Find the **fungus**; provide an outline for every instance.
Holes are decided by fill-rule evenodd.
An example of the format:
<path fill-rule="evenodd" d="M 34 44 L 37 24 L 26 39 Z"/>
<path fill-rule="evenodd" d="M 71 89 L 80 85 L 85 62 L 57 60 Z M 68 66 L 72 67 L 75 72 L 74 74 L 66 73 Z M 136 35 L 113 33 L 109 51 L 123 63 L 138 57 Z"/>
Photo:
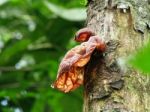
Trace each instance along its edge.
<path fill-rule="evenodd" d="M 85 28 L 80 30 L 76 33 L 75 40 L 78 42 L 83 42 L 79 45 L 78 45 L 67 52 L 63 59 L 62 60 L 60 64 L 58 72 L 56 81 L 54 82 L 53 87 L 58 89 L 61 91 L 65 92 L 65 93 L 73 90 L 80 86 L 83 82 L 84 78 L 84 70 L 85 66 L 89 61 L 94 50 L 96 49 L 101 52 L 101 53 L 105 51 L 106 46 L 104 42 L 101 40 L 99 36 L 93 36 L 96 34 L 92 32 L 92 31 L 87 28 Z"/>

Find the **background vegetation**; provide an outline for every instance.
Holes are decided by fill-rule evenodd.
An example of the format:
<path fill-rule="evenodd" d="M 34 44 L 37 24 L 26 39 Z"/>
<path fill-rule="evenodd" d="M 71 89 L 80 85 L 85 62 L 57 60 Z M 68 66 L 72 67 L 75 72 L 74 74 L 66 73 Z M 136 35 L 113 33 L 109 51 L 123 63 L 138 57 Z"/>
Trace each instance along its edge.
<path fill-rule="evenodd" d="M 0 112 L 72 112 L 81 112 L 83 103 L 82 99 L 83 93 L 81 88 L 74 92 L 67 94 L 63 93 L 51 88 L 50 86 L 54 80 L 55 80 L 59 63 L 62 57 L 66 52 L 69 49 L 75 45 L 76 43 L 73 41 L 74 33 L 84 25 L 84 21 L 86 17 L 86 12 L 84 6 L 84 1 L 76 0 L 51 0 L 47 1 L 43 0 L 0 0 Z"/>

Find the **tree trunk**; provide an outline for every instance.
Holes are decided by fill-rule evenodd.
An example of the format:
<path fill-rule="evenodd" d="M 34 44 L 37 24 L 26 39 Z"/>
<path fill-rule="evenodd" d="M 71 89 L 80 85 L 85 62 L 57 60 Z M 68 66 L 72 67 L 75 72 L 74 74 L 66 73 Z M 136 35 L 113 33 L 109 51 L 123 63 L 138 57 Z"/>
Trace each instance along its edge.
<path fill-rule="evenodd" d="M 84 83 L 85 92 L 84 99 L 84 112 L 150 112 L 150 77 L 141 75 L 140 72 L 126 65 L 126 61 L 130 56 L 134 52 L 140 47 L 144 44 L 148 42 L 150 34 L 149 30 L 150 26 L 150 0 L 89 0 L 87 12 L 87 26 L 95 31 L 107 44 L 107 48 L 106 52 L 102 54 L 95 52 L 92 57 L 85 70 Z"/>

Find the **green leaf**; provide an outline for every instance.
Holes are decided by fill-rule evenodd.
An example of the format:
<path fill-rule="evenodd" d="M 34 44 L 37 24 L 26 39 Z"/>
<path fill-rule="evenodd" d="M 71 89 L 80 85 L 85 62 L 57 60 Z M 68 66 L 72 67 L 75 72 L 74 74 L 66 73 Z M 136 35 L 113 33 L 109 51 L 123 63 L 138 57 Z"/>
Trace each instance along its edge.
<path fill-rule="evenodd" d="M 38 97 L 40 98 L 36 98 L 38 99 L 36 100 L 32 109 L 32 112 L 43 112 L 44 110 L 44 106 L 46 102 L 46 98 L 45 100 L 44 97 Z"/>
<path fill-rule="evenodd" d="M 81 0 L 81 4 L 83 4 L 85 6 L 86 5 L 88 1 L 86 0 Z"/>
<path fill-rule="evenodd" d="M 24 39 L 22 40 L 21 40 L 10 46 L 5 49 L 4 50 L 1 54 L 0 57 L 0 64 L 2 65 L 4 63 L 10 62 L 8 61 L 16 54 L 22 51 L 23 50 L 25 50 L 30 43 L 31 42 L 30 39 Z"/>
<path fill-rule="evenodd" d="M 82 21 L 86 19 L 86 9 L 84 8 L 78 8 L 66 9 L 62 7 L 58 6 L 47 1 L 44 2 L 46 7 L 52 12 L 58 16 L 67 20 L 74 21 Z"/>
<path fill-rule="evenodd" d="M 139 50 L 135 55 L 135 57 L 133 57 L 130 61 L 131 64 L 136 68 L 140 70 L 141 70 L 146 73 L 150 73 L 150 43 L 148 43 L 148 44 Z"/>

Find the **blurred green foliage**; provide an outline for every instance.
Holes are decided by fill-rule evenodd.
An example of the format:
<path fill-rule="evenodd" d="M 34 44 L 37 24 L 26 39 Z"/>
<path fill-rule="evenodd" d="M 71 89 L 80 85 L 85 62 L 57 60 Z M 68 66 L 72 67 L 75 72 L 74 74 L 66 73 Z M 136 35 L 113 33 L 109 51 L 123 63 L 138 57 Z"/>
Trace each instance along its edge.
<path fill-rule="evenodd" d="M 83 27 L 86 14 L 84 6 L 86 2 L 83 0 L 48 0 L 50 1 L 42 0 L 0 0 L 0 112 L 81 112 L 83 103 L 82 99 L 83 95 L 82 88 L 70 93 L 66 94 L 63 93 L 51 88 L 50 85 L 55 80 L 59 63 L 62 58 L 68 49 L 72 47 L 77 44 L 73 40 L 74 34 L 77 30 Z"/>
<path fill-rule="evenodd" d="M 138 50 L 139 51 L 135 53 L 134 56 L 130 59 L 129 63 L 133 65 L 134 68 L 135 66 L 135 68 L 140 70 L 145 73 L 149 73 L 150 75 L 150 42 L 148 43 L 146 43 L 148 44 L 144 46 Z"/>

